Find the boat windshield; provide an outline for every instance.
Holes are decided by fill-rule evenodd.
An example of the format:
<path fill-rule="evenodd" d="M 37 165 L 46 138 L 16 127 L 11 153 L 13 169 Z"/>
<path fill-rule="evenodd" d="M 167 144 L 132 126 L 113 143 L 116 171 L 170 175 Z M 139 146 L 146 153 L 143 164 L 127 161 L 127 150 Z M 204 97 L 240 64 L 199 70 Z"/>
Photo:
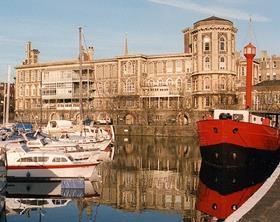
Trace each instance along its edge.
<path fill-rule="evenodd" d="M 69 157 L 68 155 L 69 160 L 73 162 L 74 161 L 73 157 L 69 155 Z"/>
<path fill-rule="evenodd" d="M 20 146 L 24 152 L 28 152 L 29 150 L 29 149 L 25 142 L 20 142 Z"/>
<path fill-rule="evenodd" d="M 41 142 L 44 146 L 48 144 L 47 140 L 44 138 L 43 138 L 39 140 L 41 141 Z"/>

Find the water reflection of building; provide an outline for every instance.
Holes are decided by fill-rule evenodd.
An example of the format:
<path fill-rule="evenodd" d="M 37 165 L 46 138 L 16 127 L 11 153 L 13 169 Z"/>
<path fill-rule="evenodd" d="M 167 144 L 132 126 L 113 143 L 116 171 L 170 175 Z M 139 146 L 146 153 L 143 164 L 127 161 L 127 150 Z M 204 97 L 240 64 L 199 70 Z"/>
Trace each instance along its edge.
<path fill-rule="evenodd" d="M 198 147 L 193 140 L 186 141 L 185 139 L 178 140 L 163 138 L 130 138 L 128 142 L 118 141 L 116 152 L 118 152 L 111 168 L 106 166 L 101 170 L 103 185 L 101 196 L 102 203 L 112 204 L 119 208 L 129 211 L 142 211 L 146 209 L 164 211 L 174 211 L 180 213 L 185 219 L 197 217 L 195 209 L 195 201 L 198 182 L 198 174 L 200 167 L 200 156 Z"/>

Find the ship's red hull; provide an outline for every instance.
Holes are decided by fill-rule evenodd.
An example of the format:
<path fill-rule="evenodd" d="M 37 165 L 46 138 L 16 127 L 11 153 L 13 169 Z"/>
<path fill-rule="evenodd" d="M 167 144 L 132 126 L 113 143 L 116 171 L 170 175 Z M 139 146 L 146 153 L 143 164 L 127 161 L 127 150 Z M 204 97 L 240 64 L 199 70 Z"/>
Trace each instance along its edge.
<path fill-rule="evenodd" d="M 200 145 L 200 149 L 203 160 L 218 165 L 235 165 L 239 166 L 248 164 L 252 161 L 260 160 L 264 163 L 272 158 L 279 158 L 280 142 L 279 129 L 263 125 L 236 121 L 227 119 L 225 120 L 203 120 L 197 122 Z"/>

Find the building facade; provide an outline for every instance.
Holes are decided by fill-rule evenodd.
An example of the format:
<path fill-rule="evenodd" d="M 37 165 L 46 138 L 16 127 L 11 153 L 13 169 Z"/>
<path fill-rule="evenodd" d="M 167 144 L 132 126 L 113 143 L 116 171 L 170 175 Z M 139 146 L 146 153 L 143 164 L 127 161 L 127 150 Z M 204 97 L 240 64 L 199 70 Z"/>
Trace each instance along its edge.
<path fill-rule="evenodd" d="M 88 118 L 95 120 L 111 120 L 118 124 L 161 125 L 177 124 L 181 125 L 190 124 L 193 119 L 201 117 L 204 113 L 214 108 L 229 108 L 236 107 L 238 102 L 237 88 L 244 85 L 246 62 L 236 51 L 236 36 L 237 30 L 231 21 L 215 17 L 210 17 L 195 23 L 190 27 L 183 30 L 184 42 L 184 53 L 155 55 L 129 54 L 126 45 L 124 55 L 106 59 L 93 59 L 93 47 L 89 47 L 84 54 L 82 63 L 77 60 L 38 63 L 39 50 L 33 49 L 31 43 L 27 43 L 27 53 L 25 61 L 20 65 L 16 67 L 16 109 L 17 120 L 34 122 L 38 121 L 45 123 L 51 119 L 65 119 L 76 120 Z M 255 82 L 259 82 L 262 64 L 262 60 L 255 62 Z M 80 98 L 82 96 L 83 116 L 80 116 Z M 80 91 L 80 81 L 82 86 Z"/>

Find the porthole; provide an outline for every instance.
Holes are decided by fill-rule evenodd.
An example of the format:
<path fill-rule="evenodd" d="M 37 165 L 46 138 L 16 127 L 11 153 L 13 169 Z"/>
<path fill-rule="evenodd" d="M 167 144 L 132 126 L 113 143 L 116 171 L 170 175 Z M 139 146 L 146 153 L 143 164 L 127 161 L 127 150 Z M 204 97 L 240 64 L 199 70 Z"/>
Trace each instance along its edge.
<path fill-rule="evenodd" d="M 218 131 L 218 128 L 214 127 L 213 129 L 214 133 L 216 133 L 217 135 Z"/>

